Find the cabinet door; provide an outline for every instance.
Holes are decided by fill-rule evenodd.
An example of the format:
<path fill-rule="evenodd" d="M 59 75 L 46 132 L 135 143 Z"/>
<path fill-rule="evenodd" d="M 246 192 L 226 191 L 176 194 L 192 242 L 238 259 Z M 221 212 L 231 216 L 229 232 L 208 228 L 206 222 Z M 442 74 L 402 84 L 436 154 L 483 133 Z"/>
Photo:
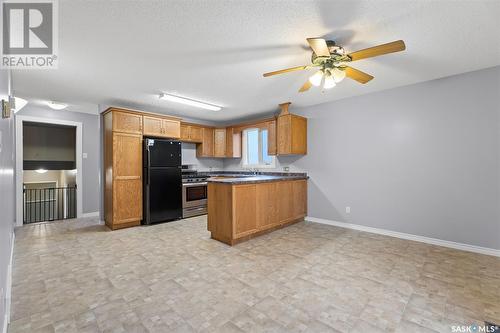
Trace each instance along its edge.
<path fill-rule="evenodd" d="M 163 136 L 162 125 L 162 119 L 160 118 L 152 117 L 148 116 L 144 116 L 143 119 L 144 124 L 143 125 L 143 134 L 147 136 L 155 136 L 159 137 Z"/>
<path fill-rule="evenodd" d="M 292 116 L 288 115 L 278 117 L 277 124 L 277 153 L 282 155 L 291 154 L 291 117 Z"/>
<path fill-rule="evenodd" d="M 256 205 L 256 184 L 250 185 L 239 185 L 233 186 L 233 212 L 234 216 L 233 225 L 234 226 L 233 233 L 234 233 L 233 237 L 236 238 L 242 237 L 252 233 L 257 230 Z"/>
<path fill-rule="evenodd" d="M 279 223 L 285 223 L 292 220 L 294 216 L 294 212 L 292 196 L 292 181 L 281 181 L 276 183 L 277 185 L 277 193 L 278 217 Z"/>
<path fill-rule="evenodd" d="M 268 122 L 267 126 L 268 130 L 268 155 L 276 155 L 277 153 L 277 146 L 276 129 L 277 123 L 276 125 L 276 120 L 273 120 Z"/>
<path fill-rule="evenodd" d="M 214 157 L 225 157 L 226 147 L 226 130 L 224 129 L 219 129 L 219 128 L 214 130 Z"/>
<path fill-rule="evenodd" d="M 232 158 L 233 156 L 233 130 L 235 130 L 231 127 L 227 127 L 229 128 L 226 128 L 226 137 L 225 135 L 226 140 L 225 157 Z"/>
<path fill-rule="evenodd" d="M 191 126 L 187 125 L 181 124 L 180 131 L 180 140 L 183 141 L 190 141 L 190 134 Z"/>
<path fill-rule="evenodd" d="M 277 183 L 272 182 L 270 183 L 261 183 L 256 185 L 257 211 L 257 226 L 259 230 L 266 229 L 278 224 L 278 211 L 277 202 L 278 204 L 277 195 Z"/>
<path fill-rule="evenodd" d="M 127 223 L 142 220 L 142 136 L 138 135 L 122 133 L 113 133 L 113 224 Z"/>
<path fill-rule="evenodd" d="M 304 155 L 307 154 L 307 120 L 306 118 L 294 115 L 291 115 L 291 153 L 294 154 Z"/>
<path fill-rule="evenodd" d="M 204 140 L 203 139 L 202 127 L 194 126 L 190 126 L 190 141 L 200 143 Z"/>
<path fill-rule="evenodd" d="M 121 133 L 113 133 L 113 179 L 138 179 L 142 178 L 142 136 L 140 135 Z"/>
<path fill-rule="evenodd" d="M 226 146 L 225 157 L 230 158 L 240 158 L 241 156 L 241 132 L 235 132 L 235 129 L 232 127 L 228 127 L 226 130 Z"/>
<path fill-rule="evenodd" d="M 180 130 L 181 132 L 180 125 L 180 121 L 176 120 L 167 119 L 163 119 L 162 121 L 163 131 L 163 136 L 170 138 L 180 138 L 181 135 Z"/>
<path fill-rule="evenodd" d="M 142 116 L 136 114 L 123 112 L 113 111 L 112 116 L 112 127 L 113 131 L 120 132 L 135 134 L 142 134 Z"/>
<path fill-rule="evenodd" d="M 307 180 L 297 180 L 292 182 L 292 197 L 294 213 L 293 214 L 295 218 L 299 218 L 305 216 L 307 212 Z"/>
<path fill-rule="evenodd" d="M 213 128 L 204 127 L 203 129 L 202 127 L 202 143 L 198 145 L 197 146 L 197 157 L 213 157 L 214 155 L 214 132 Z"/>
<path fill-rule="evenodd" d="M 142 220 L 142 215 L 143 211 L 142 206 L 142 188 L 143 184 L 141 179 L 123 179 L 113 181 L 113 225 L 117 225 L 123 223 L 138 222 Z"/>

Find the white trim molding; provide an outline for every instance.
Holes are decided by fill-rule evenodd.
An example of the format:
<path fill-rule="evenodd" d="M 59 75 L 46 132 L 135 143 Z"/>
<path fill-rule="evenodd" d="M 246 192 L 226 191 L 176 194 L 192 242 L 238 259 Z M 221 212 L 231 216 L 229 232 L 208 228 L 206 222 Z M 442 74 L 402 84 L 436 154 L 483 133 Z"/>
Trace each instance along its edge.
<path fill-rule="evenodd" d="M 15 237 L 15 233 L 12 233 L 11 240 L 11 249 L 9 263 L 7 267 L 7 272 L 5 298 L 5 313 L 4 318 L 3 333 L 7 333 L 9 323 L 10 323 L 11 304 L 12 286 L 12 275 L 13 257 Z"/>
<path fill-rule="evenodd" d="M 100 216 L 100 212 L 98 211 L 95 212 L 83 213 L 81 217 L 83 218 L 94 217 L 98 217 Z"/>
<path fill-rule="evenodd" d="M 377 234 L 403 239 L 425 243 L 450 248 L 471 252 L 500 257 L 500 250 L 467 244 L 444 240 L 422 236 L 398 232 L 389 230 L 370 227 L 366 226 L 331 220 L 306 216 L 305 220 L 307 221 L 339 227 Z"/>
<path fill-rule="evenodd" d="M 77 191 L 77 217 L 82 217 L 83 204 L 82 195 L 83 184 L 82 177 L 83 164 L 82 159 L 83 146 L 82 133 L 83 126 L 81 122 L 77 122 L 64 120 L 20 115 L 15 115 L 15 137 L 16 163 L 15 167 L 16 171 L 15 177 L 16 199 L 16 226 L 23 226 L 23 121 L 32 122 L 56 124 L 76 127 L 76 165 L 77 173 L 76 177 Z"/>

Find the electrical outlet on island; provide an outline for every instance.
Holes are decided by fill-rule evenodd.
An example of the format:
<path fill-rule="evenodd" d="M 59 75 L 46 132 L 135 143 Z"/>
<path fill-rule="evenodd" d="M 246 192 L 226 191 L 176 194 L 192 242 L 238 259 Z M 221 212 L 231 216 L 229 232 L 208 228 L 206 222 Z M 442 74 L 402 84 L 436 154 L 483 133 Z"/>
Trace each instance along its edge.
<path fill-rule="evenodd" d="M 289 169 L 291 169 L 287 166 L 285 166 L 282 168 L 284 172 L 289 172 Z"/>

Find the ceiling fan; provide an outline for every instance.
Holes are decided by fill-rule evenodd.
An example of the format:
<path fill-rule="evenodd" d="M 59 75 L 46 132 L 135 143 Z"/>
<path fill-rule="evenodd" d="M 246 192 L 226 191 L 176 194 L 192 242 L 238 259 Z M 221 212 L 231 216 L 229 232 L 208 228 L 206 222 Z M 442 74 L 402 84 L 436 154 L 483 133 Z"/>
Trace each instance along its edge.
<path fill-rule="evenodd" d="M 368 48 L 347 54 L 342 46 L 339 46 L 333 41 L 320 38 L 308 38 L 307 40 L 312 50 L 311 65 L 300 66 L 264 73 L 263 76 L 266 77 L 289 72 L 314 68 L 319 68 L 319 70 L 309 78 L 299 90 L 299 92 L 304 92 L 308 90 L 313 86 L 320 86 L 323 82 L 323 88 L 328 89 L 332 88 L 346 76 L 360 83 L 364 84 L 373 79 L 373 76 L 349 66 L 350 62 L 405 50 L 405 46 L 404 41 L 400 40 Z"/>

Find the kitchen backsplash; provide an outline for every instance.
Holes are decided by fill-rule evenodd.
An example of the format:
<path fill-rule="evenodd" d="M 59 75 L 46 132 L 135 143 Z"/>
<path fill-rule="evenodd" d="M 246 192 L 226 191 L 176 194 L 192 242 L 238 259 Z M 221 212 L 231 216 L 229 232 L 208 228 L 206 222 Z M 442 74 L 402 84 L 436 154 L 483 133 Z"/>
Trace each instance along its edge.
<path fill-rule="evenodd" d="M 196 158 L 196 144 L 192 143 L 182 143 L 182 164 L 187 164 L 194 165 L 198 171 L 219 171 L 223 170 L 230 171 L 247 170 L 250 168 L 242 167 L 242 158 L 228 158 L 224 159 L 216 158 Z M 299 168 L 293 163 L 304 156 L 281 156 L 276 158 L 276 163 L 274 168 L 259 168 L 260 171 L 279 172 L 307 172 Z M 284 168 L 288 168 L 288 170 L 284 170 Z"/>
<path fill-rule="evenodd" d="M 224 169 L 224 162 L 222 159 L 210 158 L 196 158 L 196 144 L 192 143 L 186 143 L 182 142 L 182 163 L 183 165 L 187 164 L 194 165 L 198 171 L 208 171 L 212 170 L 215 171 L 219 171 Z"/>
<path fill-rule="evenodd" d="M 273 172 L 307 172 L 295 166 L 294 163 L 297 159 L 301 158 L 303 156 L 281 156 L 276 158 L 275 164 L 275 168 L 257 168 L 261 171 L 266 172 L 266 171 Z M 241 165 L 243 159 L 224 159 L 224 170 L 234 171 L 243 170 L 247 170 L 250 169 Z M 288 170 L 284 170 L 284 168 L 288 168 Z"/>

